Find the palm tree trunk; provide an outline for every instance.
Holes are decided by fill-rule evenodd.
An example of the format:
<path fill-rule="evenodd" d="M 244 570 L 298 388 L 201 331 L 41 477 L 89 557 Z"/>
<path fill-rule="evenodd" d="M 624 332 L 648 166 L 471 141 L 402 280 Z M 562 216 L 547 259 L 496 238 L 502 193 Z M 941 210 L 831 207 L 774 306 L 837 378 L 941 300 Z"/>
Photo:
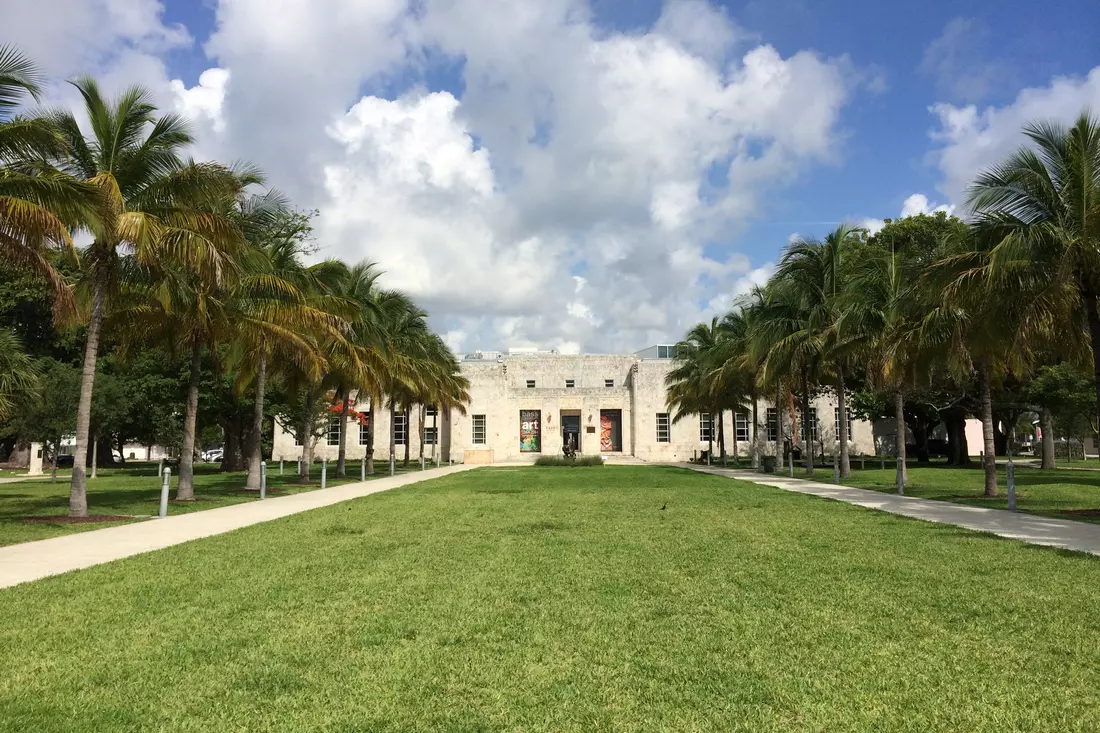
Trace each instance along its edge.
<path fill-rule="evenodd" d="M 51 469 L 51 483 L 56 483 L 57 477 L 57 468 L 59 447 L 59 443 L 55 442 L 52 450 Z"/>
<path fill-rule="evenodd" d="M 1096 295 L 1090 291 L 1085 291 L 1084 295 L 1090 339 L 1094 365 L 1094 374 L 1096 409 L 1090 423 L 1100 425 L 1100 314 L 1098 308 Z"/>
<path fill-rule="evenodd" d="M 342 394 L 342 407 L 340 415 L 339 441 L 337 467 L 336 473 L 338 477 L 342 478 L 346 476 L 345 464 L 346 462 L 346 447 L 347 417 L 349 410 L 349 390 L 345 389 Z"/>
<path fill-rule="evenodd" d="M 785 466 L 783 451 L 784 443 L 783 416 L 783 412 L 781 407 L 782 393 L 781 384 L 777 382 L 775 394 L 776 437 L 776 462 L 777 468 L 781 471 Z"/>
<path fill-rule="evenodd" d="M 376 400 L 374 395 L 371 395 L 368 410 L 368 426 L 366 453 L 366 475 L 374 475 L 374 460 L 375 422 L 375 406 Z"/>
<path fill-rule="evenodd" d="M 313 456 L 313 398 L 312 385 L 305 392 L 303 407 L 303 421 L 301 427 L 302 457 L 299 475 L 299 483 L 308 483 L 310 479 L 310 473 Z"/>
<path fill-rule="evenodd" d="M 719 424 L 718 433 L 720 453 L 722 461 L 724 467 L 728 466 L 724 429 L 724 411 L 719 409 L 718 414 Z M 736 430 L 735 432 L 734 446 L 736 446 Z"/>
<path fill-rule="evenodd" d="M 902 478 L 902 486 L 908 486 L 908 477 L 906 459 L 906 455 L 905 432 L 906 426 L 904 418 L 904 408 L 905 402 L 903 389 L 899 386 L 895 392 L 895 402 L 896 452 L 898 464 L 900 469 Z"/>
<path fill-rule="evenodd" d="M 71 480 L 68 517 L 86 517 L 88 513 L 86 490 L 86 465 L 88 450 L 88 444 L 94 382 L 107 281 L 107 271 L 101 264 L 97 269 L 94 288 L 92 307 L 89 320 L 76 422 L 74 458 Z"/>
<path fill-rule="evenodd" d="M 837 395 L 839 415 L 839 426 L 838 435 L 840 456 L 839 457 L 839 473 L 842 478 L 849 478 L 851 473 L 848 442 L 849 438 L 847 425 L 846 386 L 842 372 L 838 377 L 837 384 Z"/>
<path fill-rule="evenodd" d="M 978 362 L 978 369 L 980 388 L 980 406 L 984 446 L 983 465 L 985 477 L 985 495 L 992 497 L 998 495 L 995 448 L 994 438 L 990 376 L 988 363 L 983 360 Z"/>
<path fill-rule="evenodd" d="M 751 431 L 749 435 L 750 445 L 751 465 L 754 470 L 759 469 L 760 465 L 760 453 L 758 439 L 758 407 L 754 389 L 750 394 L 750 398 L 752 401 L 752 422 Z M 735 440 L 736 438 L 736 421 L 735 423 Z"/>
<path fill-rule="evenodd" d="M 252 424 L 250 447 L 250 452 L 248 460 L 248 473 L 246 483 L 246 488 L 259 490 L 261 482 L 262 443 L 263 416 L 266 375 L 266 353 L 260 352 L 256 382 L 256 393 Z"/>
<path fill-rule="evenodd" d="M 425 405 L 421 404 L 418 409 L 418 414 L 419 424 L 418 428 L 419 444 L 419 462 L 423 467 L 424 451 L 426 411 Z"/>
<path fill-rule="evenodd" d="M 1041 440 L 1041 469 L 1052 469 L 1056 468 L 1056 463 L 1052 416 L 1049 408 L 1042 408 L 1040 411 L 1040 428 L 1042 433 Z"/>
<path fill-rule="evenodd" d="M 183 430 L 182 450 L 180 458 L 179 475 L 176 500 L 190 500 L 194 499 L 193 476 L 194 470 L 193 461 L 196 437 L 196 431 L 198 398 L 201 376 L 202 342 L 196 334 L 192 336 L 192 352 Z"/>
<path fill-rule="evenodd" d="M 404 434 L 405 432 L 404 448 L 403 467 L 408 469 L 410 461 L 410 453 L 411 445 L 409 425 L 410 421 L 410 412 L 407 407 L 403 410 L 404 418 Z"/>
<path fill-rule="evenodd" d="M 391 400 L 390 411 L 389 448 L 389 462 L 391 476 L 394 472 L 394 467 L 396 459 L 395 425 L 396 419 L 396 408 Z"/>
<path fill-rule="evenodd" d="M 804 390 L 802 398 L 803 408 L 803 453 L 806 473 L 812 475 L 814 470 L 813 465 L 814 458 L 813 451 L 813 441 L 810 427 L 811 423 L 809 419 L 810 411 L 810 405 L 808 379 L 804 378 L 803 383 Z"/>

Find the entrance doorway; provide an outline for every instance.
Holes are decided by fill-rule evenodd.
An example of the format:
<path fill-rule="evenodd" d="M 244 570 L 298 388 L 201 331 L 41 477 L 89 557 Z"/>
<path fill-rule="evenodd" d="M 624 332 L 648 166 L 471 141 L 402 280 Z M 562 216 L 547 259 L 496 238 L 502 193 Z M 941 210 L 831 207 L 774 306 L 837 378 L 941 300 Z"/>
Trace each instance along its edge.
<path fill-rule="evenodd" d="M 575 449 L 580 453 L 581 447 L 581 417 L 579 411 L 575 411 L 573 414 L 563 411 L 560 417 L 562 434 L 562 443 L 563 447 L 568 445 L 570 437 L 572 437 Z"/>
<path fill-rule="evenodd" d="M 622 410 L 600 410 L 600 452 L 622 452 Z"/>

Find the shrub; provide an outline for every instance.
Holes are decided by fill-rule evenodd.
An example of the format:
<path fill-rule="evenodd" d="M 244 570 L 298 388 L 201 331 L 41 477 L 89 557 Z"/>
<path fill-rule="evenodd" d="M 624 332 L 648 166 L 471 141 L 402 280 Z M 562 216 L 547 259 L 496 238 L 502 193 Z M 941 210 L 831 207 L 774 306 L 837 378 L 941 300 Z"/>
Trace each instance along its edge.
<path fill-rule="evenodd" d="M 536 466 L 570 467 L 580 467 L 603 466 L 603 461 L 600 455 L 586 455 L 584 456 L 579 456 L 574 459 L 568 459 L 564 457 L 554 456 L 542 456 L 537 459 L 535 463 Z"/>

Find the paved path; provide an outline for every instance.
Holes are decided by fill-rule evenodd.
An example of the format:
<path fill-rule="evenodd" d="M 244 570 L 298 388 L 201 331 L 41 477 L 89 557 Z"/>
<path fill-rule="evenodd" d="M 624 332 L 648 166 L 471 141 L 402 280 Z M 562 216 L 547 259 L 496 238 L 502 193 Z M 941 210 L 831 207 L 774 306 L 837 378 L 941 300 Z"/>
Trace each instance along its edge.
<path fill-rule="evenodd" d="M 172 516 L 0 548 L 0 588 L 6 587 L 155 550 L 353 499 L 425 480 L 472 469 L 478 466 L 457 465 L 342 485 L 335 487 Z"/>
<path fill-rule="evenodd" d="M 1100 524 L 1096 524 L 1043 517 L 1028 513 L 961 505 L 944 501 L 916 498 L 781 476 L 759 474 L 751 471 L 685 464 L 680 464 L 696 471 L 735 478 L 799 493 L 808 494 L 922 520 L 958 526 L 1038 545 L 1051 546 L 1100 555 Z"/>

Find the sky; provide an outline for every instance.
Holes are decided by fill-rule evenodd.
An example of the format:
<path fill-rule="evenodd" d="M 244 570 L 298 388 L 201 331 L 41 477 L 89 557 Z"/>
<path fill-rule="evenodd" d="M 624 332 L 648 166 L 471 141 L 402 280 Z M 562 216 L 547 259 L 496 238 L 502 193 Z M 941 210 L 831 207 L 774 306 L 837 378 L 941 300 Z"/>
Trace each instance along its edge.
<path fill-rule="evenodd" d="M 678 340 L 692 324 L 727 311 L 754 284 L 764 283 L 792 237 L 821 237 L 844 220 L 874 229 L 885 219 L 941 209 L 965 216 L 965 189 L 972 176 L 1023 144 L 1022 126 L 1037 119 L 1070 122 L 1088 106 L 1100 115 L 1100 2 L 1081 0 L 1042 5 L 1018 1 L 932 0 L 918 5 L 860 0 L 140 0 L 8 0 L 0 11 L 0 43 L 13 43 L 37 60 L 51 79 L 44 104 L 78 106 L 67 79 L 88 72 L 114 93 L 134 83 L 148 87 L 163 110 L 183 112 L 193 121 L 196 159 L 252 162 L 301 209 L 314 210 L 317 256 L 377 262 L 385 285 L 408 291 L 430 312 L 432 325 L 456 352 L 533 346 L 570 353 L 621 353 Z"/>

